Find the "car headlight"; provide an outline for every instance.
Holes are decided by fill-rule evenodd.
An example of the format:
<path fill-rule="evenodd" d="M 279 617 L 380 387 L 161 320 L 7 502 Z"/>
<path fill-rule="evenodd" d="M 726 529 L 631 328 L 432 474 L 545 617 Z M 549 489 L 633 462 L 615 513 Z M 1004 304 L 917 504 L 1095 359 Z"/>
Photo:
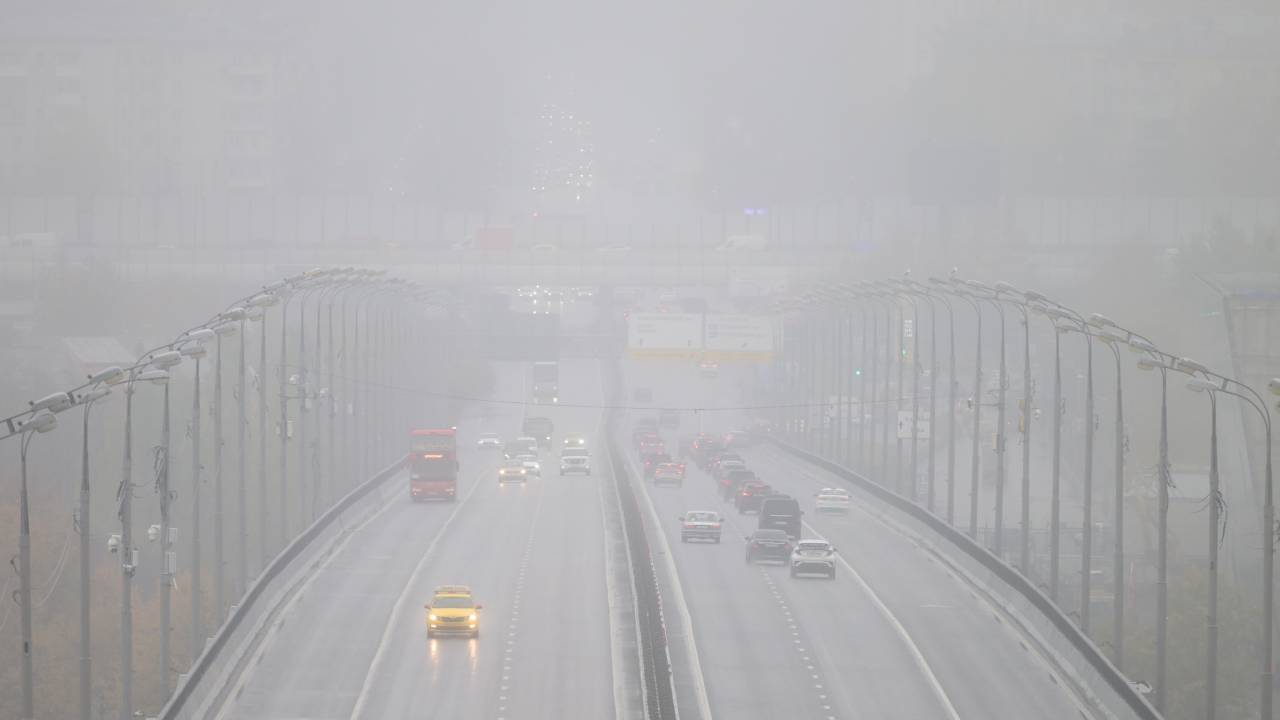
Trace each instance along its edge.
<path fill-rule="evenodd" d="M 473 612 L 469 615 L 468 620 L 472 622 L 475 622 L 478 618 L 477 614 Z"/>
<path fill-rule="evenodd" d="M 428 620 L 431 621 L 436 621 L 438 620 L 438 616 L 433 613 L 428 615 Z"/>

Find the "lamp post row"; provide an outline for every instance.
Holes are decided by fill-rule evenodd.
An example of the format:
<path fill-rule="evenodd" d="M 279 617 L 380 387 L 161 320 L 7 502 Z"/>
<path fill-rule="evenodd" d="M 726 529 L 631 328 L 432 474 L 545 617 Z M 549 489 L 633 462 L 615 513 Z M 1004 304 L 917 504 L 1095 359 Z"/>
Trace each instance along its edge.
<path fill-rule="evenodd" d="M 373 408 L 351 401 L 358 382 L 367 382 L 371 375 L 355 380 L 347 373 L 346 290 L 355 290 L 365 298 L 385 297 L 392 293 L 411 299 L 425 299 L 409 291 L 414 286 L 371 269 L 315 269 L 274 283 L 238 301 L 206 323 L 181 333 L 174 341 L 145 352 L 133 366 L 108 368 L 92 375 L 82 385 L 32 401 L 26 409 L 0 421 L 0 440 L 15 436 L 20 442 L 19 602 L 21 606 L 22 718 L 34 718 L 34 687 L 27 452 L 33 437 L 57 428 L 57 414 L 73 407 L 82 407 L 81 476 L 76 528 L 80 535 L 79 690 L 80 718 L 91 718 L 90 592 L 90 519 L 89 418 L 91 409 L 120 385 L 125 392 L 123 473 L 116 496 L 121 533 L 110 536 L 109 549 L 121 556 L 120 718 L 133 718 L 133 579 L 140 553 L 133 543 L 133 396 L 138 386 L 163 385 L 161 440 L 155 464 L 161 523 L 147 531 L 152 540 L 160 540 L 160 683 L 165 697 L 172 691 L 170 650 L 171 598 L 175 568 L 172 525 L 170 373 L 184 359 L 195 360 L 192 425 L 192 538 L 191 627 L 193 652 L 198 654 L 203 635 L 200 580 L 201 460 L 200 368 L 210 340 L 216 342 L 213 420 L 215 440 L 214 477 L 215 602 L 218 621 L 227 608 L 223 550 L 222 340 L 238 333 L 241 337 L 235 392 L 237 429 L 236 502 L 238 545 L 235 559 L 234 594 L 244 593 L 248 586 L 246 399 L 248 373 L 245 336 L 246 322 L 261 322 L 258 386 L 259 462 L 259 569 L 265 568 L 270 553 L 266 531 L 267 310 L 285 300 L 281 315 L 282 336 L 287 337 L 287 298 L 296 293 L 323 289 L 322 300 L 328 300 L 329 344 L 326 366 L 330 389 L 336 380 L 332 315 L 335 295 L 342 294 L 339 358 L 343 365 L 344 430 L 358 436 L 363 428 L 375 438 Z M 338 412 L 336 394 L 331 389 L 314 395 L 329 402 L 330 486 L 336 474 L 333 437 Z M 282 373 L 281 457 L 287 457 L 288 415 L 288 397 Z M 363 365 L 370 373 L 375 363 L 390 374 L 389 361 L 372 354 Z M 289 477 L 282 472 L 282 514 L 287 506 Z M 300 507 L 304 522 L 318 514 L 318 506 Z M 352 451 L 347 451 L 346 471 L 355 470 Z M 299 488 L 306 488 L 306 465 L 300 471 Z M 351 414 L 356 428 L 348 428 L 345 415 Z M 366 323 L 372 312 L 372 305 L 365 305 Z M 353 335 L 359 331 L 359 305 Z M 288 534 L 278 537 L 280 550 Z"/>
<path fill-rule="evenodd" d="M 1080 626 L 1088 634 L 1091 585 L 1094 404 L 1093 341 L 1098 340 L 1112 352 L 1116 370 L 1113 453 L 1113 583 L 1115 590 L 1111 643 L 1113 663 L 1124 668 L 1124 420 L 1122 344 L 1140 355 L 1138 368 L 1161 372 L 1161 413 L 1159 449 L 1156 664 L 1153 702 L 1163 712 L 1166 700 L 1169 472 L 1167 395 L 1169 370 L 1192 376 L 1188 389 L 1237 397 L 1259 413 L 1267 435 L 1262 526 L 1275 533 L 1270 411 L 1261 395 L 1240 381 L 1217 374 L 1197 362 L 1161 351 L 1145 337 L 1097 313 L 1086 317 L 1032 290 L 1020 290 L 1005 282 L 989 286 L 954 276 L 946 278 L 930 278 L 926 285 L 908 277 L 823 286 L 775 307 L 781 313 L 831 307 L 835 312 L 810 312 L 801 336 L 808 335 L 799 365 L 791 370 L 792 383 L 800 382 L 805 363 L 816 369 L 814 385 L 804 391 L 826 410 L 828 381 L 842 396 L 852 385 L 846 377 L 851 368 L 860 379 L 858 400 L 840 396 L 838 418 L 805 433 L 807 445 L 847 462 L 860 461 L 880 477 L 891 477 L 898 492 L 917 502 L 920 387 L 919 300 L 929 302 L 929 409 L 925 507 L 935 510 L 935 402 L 938 379 L 937 302 L 947 307 L 949 370 L 946 522 L 955 526 L 956 360 L 954 299 L 969 305 L 975 312 L 976 333 L 972 405 L 973 419 L 968 535 L 977 538 L 981 459 L 980 454 L 981 411 L 983 406 L 983 306 L 991 306 L 1000 318 L 1000 366 L 996 389 L 996 491 L 992 550 L 1004 558 L 1004 465 L 1007 374 L 1005 367 L 1005 306 L 1018 310 L 1023 326 L 1023 367 L 1020 433 L 1022 443 L 1020 529 L 1016 568 L 1030 575 L 1030 434 L 1034 395 L 1031 373 L 1031 315 L 1047 317 L 1054 332 L 1053 426 L 1048 593 L 1055 602 L 1060 602 L 1062 390 L 1061 373 L 1061 336 L 1075 333 L 1085 339 L 1086 359 Z M 900 432 L 895 470 L 891 473 L 888 460 L 892 363 L 897 362 L 898 396 L 893 409 L 906 414 L 903 375 L 905 363 L 904 302 L 912 309 L 911 465 L 909 478 L 904 481 Z M 1273 718 L 1271 702 L 1274 558 L 1274 539 L 1263 544 L 1262 718 Z M 1207 717 L 1214 717 L 1216 681 L 1216 567 L 1211 569 L 1207 679 Z M 1211 557 L 1216 557 L 1218 531 L 1216 401 L 1211 403 Z M 836 354 L 848 355 L 847 365 L 817 357 L 822 323 L 837 335 Z M 861 360 L 853 362 L 853 313 L 840 314 L 840 307 L 860 306 Z M 875 458 L 877 413 L 883 429 L 880 461 Z M 879 357 L 886 358 L 881 389 L 877 384 Z M 894 310 L 897 315 L 897 361 L 893 356 Z M 1273 379 L 1268 390 L 1280 396 L 1280 379 Z M 858 443 L 849 426 L 856 408 Z M 881 308 L 886 326 L 882 339 L 878 328 Z M 798 426 L 787 422 L 783 427 L 794 433 Z"/>

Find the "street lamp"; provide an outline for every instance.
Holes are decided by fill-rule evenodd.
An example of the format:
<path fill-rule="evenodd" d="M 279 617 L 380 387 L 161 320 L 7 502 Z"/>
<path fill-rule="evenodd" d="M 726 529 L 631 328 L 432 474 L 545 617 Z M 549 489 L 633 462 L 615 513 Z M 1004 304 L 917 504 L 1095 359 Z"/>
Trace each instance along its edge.
<path fill-rule="evenodd" d="M 79 684 L 80 714 L 81 720 L 89 720 L 92 713 L 91 692 L 90 613 L 91 568 L 90 553 L 90 492 L 88 444 L 90 411 L 94 404 L 106 398 L 111 392 L 110 387 L 124 379 L 124 370 L 114 366 L 89 376 L 84 390 L 75 396 L 75 403 L 83 407 L 82 419 L 81 480 L 77 526 L 79 533 L 80 571 L 80 631 Z"/>
<path fill-rule="evenodd" d="M 277 292 L 283 285 L 283 281 L 271 284 L 280 286 L 273 290 L 264 289 L 263 293 L 254 296 L 247 302 L 254 310 L 261 313 L 259 349 L 260 355 L 258 373 L 258 406 L 259 454 L 258 473 L 260 505 L 258 514 L 259 560 L 259 572 L 266 567 L 268 550 L 266 533 L 267 501 L 267 379 L 267 310 L 281 302 Z"/>
<path fill-rule="evenodd" d="M 1208 370 L 1205 366 L 1188 358 L 1178 358 L 1175 362 L 1175 367 L 1191 374 L 1200 374 L 1210 381 L 1213 393 L 1223 393 L 1245 401 L 1259 413 L 1264 425 L 1265 467 L 1264 486 L 1263 521 L 1262 526 L 1266 534 L 1263 544 L 1263 626 L 1262 630 L 1263 644 L 1261 681 L 1262 685 L 1261 718 L 1272 718 L 1271 680 L 1273 675 L 1272 664 L 1272 636 L 1274 616 L 1274 596 L 1275 524 L 1272 449 L 1273 430 L 1269 408 L 1261 396 L 1250 386 L 1239 381 Z M 1280 386 L 1280 378 L 1270 380 L 1267 387 L 1274 394 Z M 1210 391 L 1207 385 L 1198 382 L 1188 386 L 1193 390 Z"/>
<path fill-rule="evenodd" d="M 223 456 L 222 391 L 222 355 L 223 339 L 238 334 L 237 320 L 219 317 L 216 324 L 211 327 L 216 339 L 215 352 L 213 416 L 214 430 L 214 550 L 215 619 L 220 623 L 225 609 L 224 562 Z M 243 309 L 238 315 L 243 318 Z"/>
<path fill-rule="evenodd" d="M 1085 338 L 1087 362 L 1086 375 L 1085 430 L 1085 453 L 1082 507 L 1083 512 L 1082 529 L 1080 608 L 1079 612 L 1081 629 L 1087 634 L 1089 630 L 1092 539 L 1092 488 L 1094 445 L 1094 405 L 1093 340 L 1096 335 L 1081 315 L 1061 305 L 1055 304 L 1045 310 L 1054 320 L 1059 332 L 1077 332 Z"/>
<path fill-rule="evenodd" d="M 1166 680 L 1168 569 L 1168 525 L 1169 491 L 1172 482 L 1169 463 L 1168 444 L 1168 372 L 1175 369 L 1172 364 L 1176 358 L 1159 350 L 1149 340 L 1131 334 L 1130 347 L 1143 355 L 1137 362 L 1138 369 L 1145 371 L 1159 370 L 1161 375 L 1161 415 L 1159 436 L 1158 485 L 1157 609 L 1156 614 L 1156 675 L 1154 701 L 1157 710 L 1163 712 L 1166 689 Z"/>
<path fill-rule="evenodd" d="M 65 393 L 61 393 L 62 397 L 48 396 L 30 404 L 30 408 L 19 415 L 4 420 L 6 433 L 0 439 L 18 436 L 20 448 L 20 491 L 19 506 L 20 516 L 19 549 L 19 602 L 21 606 L 22 647 L 22 718 L 34 718 L 34 692 L 32 646 L 30 535 L 29 500 L 27 472 L 27 451 L 31 440 L 35 434 L 43 434 L 56 428 L 57 422 L 54 414 L 71 406 L 71 398 Z"/>
<path fill-rule="evenodd" d="M 949 419 L 948 438 L 948 477 L 947 518 L 948 524 L 954 526 L 955 474 L 955 437 L 957 420 L 956 415 L 956 392 L 957 388 L 956 369 L 955 325 L 954 306 L 945 294 L 946 281 L 936 277 L 929 277 L 929 283 L 939 289 L 932 295 L 945 304 L 948 312 L 949 354 L 949 363 L 948 382 L 949 392 L 948 401 L 949 405 L 948 414 Z M 931 419 L 931 438 L 933 433 Z M 931 396 L 931 409 L 933 401 Z"/>
<path fill-rule="evenodd" d="M 917 499 L 918 467 L 918 428 L 920 364 L 919 351 L 919 305 L 916 298 L 918 294 L 907 278 L 900 278 L 892 283 L 899 289 L 895 295 L 909 302 L 912 308 L 912 380 L 911 443 L 910 498 L 914 503 Z M 932 511 L 932 485 L 931 480 L 928 493 L 930 499 L 929 508 Z M 901 446 L 901 438 L 899 438 L 899 468 L 901 464 L 900 450 Z M 899 397 L 903 389 L 900 378 Z M 905 343 L 905 339 L 901 339 L 900 346 Z M 899 353 L 905 355 L 905 348 Z M 906 359 L 901 357 L 900 363 Z M 930 306 L 932 313 L 932 302 Z"/>
<path fill-rule="evenodd" d="M 1024 342 L 1023 387 L 1022 412 L 1020 432 L 1022 439 L 1021 513 L 1020 564 L 1022 572 L 1030 577 L 1030 434 L 1032 415 L 1032 394 L 1029 305 L 1025 294 L 1006 282 L 997 282 L 995 288 L 997 297 L 1013 305 L 1020 311 L 1022 318 Z"/>
<path fill-rule="evenodd" d="M 997 415 L 995 445 L 996 467 L 996 495 L 994 541 L 994 551 L 997 556 L 1004 560 L 1003 545 L 1005 479 L 1006 468 L 1004 456 L 1006 448 L 1005 423 L 1007 379 L 1006 364 L 1006 327 L 1004 307 L 1001 302 L 1000 291 L 973 280 L 957 280 L 957 282 L 967 287 L 976 299 L 988 301 L 996 310 L 1000 320 L 1000 360 L 997 387 Z M 981 402 L 980 387 L 975 401 L 975 409 Z"/>
<path fill-rule="evenodd" d="M 126 409 L 123 470 L 120 498 L 121 538 L 120 544 L 121 562 L 121 642 L 120 652 L 121 692 L 120 714 L 121 720 L 131 720 L 133 713 L 132 692 L 133 668 L 132 627 L 132 578 L 136 568 L 136 554 L 132 542 L 132 402 L 135 382 L 162 384 L 168 382 L 169 374 L 165 368 L 174 366 L 181 361 L 181 355 L 173 350 L 149 357 L 145 354 L 142 361 L 129 371 L 129 376 L 125 383 L 125 403 Z"/>
<path fill-rule="evenodd" d="M 1095 313 L 1090 315 L 1089 324 L 1097 329 L 1096 336 L 1107 344 L 1113 352 L 1116 362 L 1116 395 L 1114 443 L 1114 516 L 1113 581 L 1114 590 L 1113 641 L 1115 663 L 1118 668 L 1123 668 L 1123 630 L 1124 592 L 1123 552 L 1124 548 L 1124 420 L 1122 370 L 1119 344 L 1128 344 L 1133 337 L 1105 316 Z"/>
<path fill-rule="evenodd" d="M 967 289 L 963 281 L 951 276 L 947 281 L 949 291 L 968 304 L 974 310 L 976 319 L 975 346 L 976 355 L 972 407 L 974 413 L 972 436 L 971 466 L 970 507 L 969 536 L 975 540 L 977 536 L 980 480 L 980 430 L 982 401 L 982 370 L 983 366 L 982 339 L 982 326 L 983 314 L 978 300 Z"/>
<path fill-rule="evenodd" d="M 1206 718 L 1212 720 L 1216 715 L 1217 660 L 1218 630 L 1218 568 L 1220 515 L 1222 500 L 1219 476 L 1217 422 L 1217 393 L 1220 388 L 1214 383 L 1204 379 L 1194 377 L 1187 382 L 1188 390 L 1207 393 L 1210 399 L 1211 417 L 1209 487 L 1209 554 L 1208 558 L 1209 576 L 1209 593 L 1207 613 L 1207 623 Z"/>

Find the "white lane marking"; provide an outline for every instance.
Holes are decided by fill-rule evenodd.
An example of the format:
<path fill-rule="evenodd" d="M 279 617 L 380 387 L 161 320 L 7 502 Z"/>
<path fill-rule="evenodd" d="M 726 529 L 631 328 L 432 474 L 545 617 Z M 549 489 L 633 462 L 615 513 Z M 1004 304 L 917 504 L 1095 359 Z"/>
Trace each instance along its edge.
<path fill-rule="evenodd" d="M 878 595 L 841 553 L 836 553 L 836 559 L 851 575 L 899 636 L 920 671 L 937 697 L 947 718 L 954 720 L 961 720 L 950 698 L 912 637 L 900 621 L 885 604 Z M 817 539 L 826 540 L 810 523 L 804 520 L 803 524 Z"/>
<path fill-rule="evenodd" d="M 256 649 L 251 660 L 237 678 L 232 691 L 227 694 L 214 719 L 223 720 L 227 715 L 228 710 L 238 704 L 245 686 L 254 674 L 269 647 L 273 646 L 279 630 L 283 625 L 287 617 L 304 595 L 306 591 L 332 562 L 340 555 L 355 536 L 376 519 L 403 500 L 403 496 L 398 492 L 392 494 L 381 507 L 351 529 L 343 540 L 329 551 L 328 556 L 318 565 L 312 568 L 309 576 L 298 590 L 279 611 L 277 618 L 266 636 Z"/>
<path fill-rule="evenodd" d="M 994 613 L 1003 613 L 1010 619 L 1010 623 L 1001 623 L 1013 637 L 1021 643 L 1023 639 L 1029 640 L 1036 649 L 1033 653 L 1054 682 L 1067 694 L 1069 699 L 1084 717 L 1095 714 L 1085 707 L 1095 704 L 1081 695 L 1088 689 L 1081 687 L 1080 683 L 1060 684 L 1054 674 L 1054 668 L 1070 667 L 1067 663 L 1049 657 L 1043 643 L 1027 630 L 1023 622 L 1002 605 L 994 591 L 987 588 L 957 565 L 941 550 L 902 525 L 884 511 L 868 507 L 870 501 L 864 497 L 850 503 L 851 508 L 912 545 L 931 559 L 941 561 L 937 564 L 970 595 L 977 604 L 985 606 Z M 770 463 L 777 467 L 797 466 L 803 465 L 804 461 L 785 455 L 779 450 L 764 451 Z M 826 485 L 818 477 L 805 475 L 804 479 L 808 482 L 819 485 Z"/>
<path fill-rule="evenodd" d="M 432 558 L 436 547 L 462 509 L 482 484 L 481 473 L 477 472 L 473 478 L 472 487 L 459 502 L 437 532 L 415 566 L 408 580 L 405 584 L 390 614 L 376 648 L 375 654 L 364 679 L 351 714 L 352 720 L 356 720 L 361 716 L 373 685 L 372 681 L 381 667 L 387 645 L 389 644 L 395 620 L 402 612 L 410 591 L 417 584 L 418 579 L 428 560 Z"/>

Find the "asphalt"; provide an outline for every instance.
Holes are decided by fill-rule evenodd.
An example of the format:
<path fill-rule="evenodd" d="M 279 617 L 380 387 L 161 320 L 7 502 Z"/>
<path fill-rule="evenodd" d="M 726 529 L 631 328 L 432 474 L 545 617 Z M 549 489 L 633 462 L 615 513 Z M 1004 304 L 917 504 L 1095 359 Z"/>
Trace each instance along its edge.
<path fill-rule="evenodd" d="M 671 550 L 693 626 L 708 702 L 714 718 L 1057 718 L 1079 720 L 1081 705 L 1030 644 L 973 589 L 907 538 L 861 509 L 846 516 L 816 515 L 812 497 L 820 488 L 841 483 L 817 468 L 769 447 L 757 447 L 744 452 L 748 465 L 781 492 L 797 497 L 806 513 L 803 537 L 822 537 L 834 543 L 843 559 L 835 578 L 790 578 L 787 566 L 746 565 L 744 537 L 757 525 L 755 514 L 742 515 L 720 498 L 712 479 L 690 463 L 684 486 L 680 488 L 645 486 Z M 626 363 L 630 387 L 651 387 L 654 406 L 716 408 L 741 405 L 737 388 L 744 377 L 727 372 L 715 379 L 699 377 L 688 362 L 639 360 Z M 716 510 L 726 518 L 721 544 L 680 543 L 678 517 L 687 510 Z M 680 429 L 662 431 L 672 448 L 679 436 L 699 430 L 720 431 L 742 426 L 743 416 L 731 411 L 685 412 Z M 654 415 L 652 410 L 633 410 L 621 431 L 626 436 L 637 418 Z"/>
<path fill-rule="evenodd" d="M 521 406 L 493 405 L 459 424 L 463 478 L 457 503 L 416 504 L 397 496 L 319 571 L 267 641 L 220 716 L 226 718 L 612 718 L 618 683 L 635 683 L 635 677 L 615 678 L 605 554 L 605 462 L 600 410 L 592 407 L 539 407 L 556 425 L 556 443 L 571 429 L 590 435 L 595 476 L 559 478 L 551 453 L 544 453 L 546 475 L 523 486 L 499 487 L 494 476 L 499 454 L 477 451 L 473 440 L 482 430 L 517 435 Z M 651 541 L 660 575 L 672 567 L 678 578 L 664 578 L 664 613 L 672 624 L 672 659 L 684 720 L 697 718 L 700 695 L 715 718 L 1011 718 L 1080 718 L 1079 704 L 1031 645 L 970 587 L 907 538 L 862 509 L 845 516 L 817 516 L 812 510 L 814 491 L 837 480 L 775 449 L 760 447 L 748 451 L 748 464 L 777 488 L 799 498 L 807 511 L 805 535 L 831 539 L 844 559 L 834 580 L 789 577 L 787 567 L 746 564 L 743 538 L 756 522 L 720 500 L 709 477 L 692 467 L 682 488 L 643 486 L 642 503 L 653 503 L 649 526 L 667 539 Z M 654 405 L 712 407 L 737 403 L 740 374 L 701 379 L 688 362 L 628 362 L 629 383 L 654 387 Z M 480 638 L 426 638 L 423 607 L 436 584 L 469 584 L 483 606 Z M 562 361 L 562 398 L 567 405 L 599 405 L 603 399 L 599 367 L 593 360 Z M 691 509 L 715 509 L 727 517 L 722 544 L 680 542 L 677 516 Z M 742 421 L 732 412 L 684 414 L 680 430 L 666 432 L 670 443 L 700 426 L 723 431 Z M 522 397 L 525 365 L 499 365 L 494 398 Z M 626 436 L 633 422 L 653 410 L 632 410 L 620 430 Z M 685 643 L 684 610 L 693 636 Z"/>
<path fill-rule="evenodd" d="M 605 579 L 601 476 L 558 478 L 558 448 L 543 452 L 544 476 L 525 485 L 498 486 L 495 473 L 500 453 L 476 450 L 473 440 L 480 431 L 496 431 L 509 438 L 518 434 L 521 406 L 492 405 L 489 412 L 459 423 L 461 478 L 457 503 L 411 503 L 407 496 L 393 500 L 378 519 L 365 525 L 313 581 L 262 649 L 262 658 L 245 676 L 242 691 L 223 708 L 222 718 L 256 718 L 610 718 L 614 716 L 609 610 Z M 479 638 L 426 638 L 424 605 L 439 584 L 468 584 L 481 604 Z M 601 398 L 598 366 L 590 360 L 562 363 L 562 400 L 567 403 L 597 405 Z M 583 431 L 591 438 L 593 455 L 598 455 L 600 412 L 594 409 L 541 406 L 533 411 L 553 418 L 557 444 L 566 431 Z M 500 365 L 494 398 L 520 397 L 524 390 L 524 365 Z M 596 472 L 606 472 L 606 464 L 598 460 Z"/>

